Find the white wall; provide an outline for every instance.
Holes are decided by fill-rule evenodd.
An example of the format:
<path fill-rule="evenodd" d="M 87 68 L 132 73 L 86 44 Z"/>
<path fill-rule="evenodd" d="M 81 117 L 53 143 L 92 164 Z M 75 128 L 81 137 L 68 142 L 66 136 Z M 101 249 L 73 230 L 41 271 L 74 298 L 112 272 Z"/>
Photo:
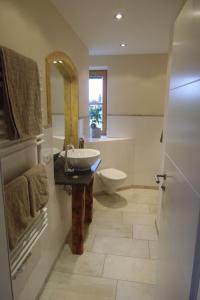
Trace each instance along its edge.
<path fill-rule="evenodd" d="M 156 186 L 155 181 L 153 176 L 160 172 L 161 152 L 161 148 L 160 139 L 163 121 L 163 117 L 155 117 L 123 116 L 109 116 L 108 119 L 108 136 L 115 137 L 130 137 L 134 139 L 134 174 L 133 185 L 150 186 Z"/>
<path fill-rule="evenodd" d="M 45 59 L 48 54 L 54 51 L 63 51 L 72 59 L 79 73 L 79 116 L 82 117 L 88 116 L 88 51 L 87 49 L 70 27 L 58 13 L 52 4 L 47 0 L 36 0 L 32 1 L 20 0 L 0 0 L 0 45 L 12 48 L 20 53 L 33 59 L 38 63 L 41 75 L 42 98 L 43 116 L 43 123 L 46 124 L 46 88 Z M 71 226 L 71 198 L 66 195 L 62 187 L 55 187 L 53 175 L 53 160 L 48 166 L 48 174 L 50 182 L 50 198 L 48 206 L 49 224 L 48 229 L 32 252 L 32 256 L 27 262 L 24 271 L 13 281 L 15 297 L 16 300 L 35 300 L 37 294 L 43 284 L 46 277 L 59 251 L 63 244 Z M 45 143 L 43 146 L 43 151 L 52 153 L 52 132 L 50 128 L 45 130 Z"/>
<path fill-rule="evenodd" d="M 108 116 L 107 135 L 113 137 L 129 137 L 134 138 L 134 185 L 149 186 L 156 186 L 152 176 L 160 170 L 161 145 L 159 141 L 163 125 L 164 104 L 166 89 L 166 81 L 167 55 L 163 54 L 154 54 L 150 55 L 100 56 L 90 56 L 90 67 L 106 66 L 108 69 Z"/>
<path fill-rule="evenodd" d="M 47 0 L 40 1 L 40 0 L 29 1 L 23 0 L 0 0 L 0 42 L 1 46 L 6 46 L 12 48 L 20 53 L 33 59 L 39 64 L 41 76 L 43 113 L 44 115 L 44 125 L 46 122 L 46 104 L 45 59 L 47 55 L 54 51 L 63 51 L 69 56 L 77 68 L 79 76 L 79 116 L 82 117 L 88 116 L 88 50 L 76 34 L 56 10 L 54 6 Z"/>
<path fill-rule="evenodd" d="M 167 59 L 167 55 L 163 54 L 154 54 L 150 55 L 125 55 L 120 56 L 116 55 L 112 56 L 90 56 L 90 66 L 108 66 L 108 106 L 107 110 L 109 115 L 163 115 L 164 108 L 166 77 Z"/>
<path fill-rule="evenodd" d="M 127 174 L 127 178 L 121 187 L 129 187 L 133 185 L 134 181 L 134 139 L 120 138 L 113 139 L 107 138 L 103 139 L 87 139 L 85 142 L 85 147 L 88 148 L 98 149 L 100 152 L 102 161 L 100 165 L 99 170 L 106 168 L 115 168 L 121 170 Z M 96 174 L 95 179 L 94 188 L 94 192 L 102 192 L 102 187 L 101 182 Z"/>

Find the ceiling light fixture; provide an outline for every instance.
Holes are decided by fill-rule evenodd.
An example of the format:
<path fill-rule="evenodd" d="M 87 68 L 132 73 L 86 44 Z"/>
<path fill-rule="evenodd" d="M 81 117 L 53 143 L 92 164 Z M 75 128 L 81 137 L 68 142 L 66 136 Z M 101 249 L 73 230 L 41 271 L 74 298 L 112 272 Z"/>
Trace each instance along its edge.
<path fill-rule="evenodd" d="M 61 60 L 57 61 L 61 64 L 64 62 Z"/>
<path fill-rule="evenodd" d="M 55 64 L 57 64 L 57 61 L 55 60 L 52 62 Z"/>
<path fill-rule="evenodd" d="M 116 20 L 120 20 L 125 17 L 124 16 L 122 13 L 116 13 L 118 14 L 114 14 L 116 15 L 114 16 Z"/>
<path fill-rule="evenodd" d="M 120 46 L 122 47 L 126 47 L 128 45 L 125 43 L 121 43 Z"/>

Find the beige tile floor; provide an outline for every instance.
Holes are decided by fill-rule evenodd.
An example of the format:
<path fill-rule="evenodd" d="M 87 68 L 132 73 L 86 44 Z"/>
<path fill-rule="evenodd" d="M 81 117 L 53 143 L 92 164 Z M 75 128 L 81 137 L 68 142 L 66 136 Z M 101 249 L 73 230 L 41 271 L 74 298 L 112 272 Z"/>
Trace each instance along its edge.
<path fill-rule="evenodd" d="M 85 241 L 85 250 L 84 254 L 80 256 L 71 254 L 70 247 L 66 245 L 57 262 L 40 298 L 40 300 L 144 300 L 154 300 L 156 277 L 157 243 L 157 235 L 155 227 L 155 219 L 158 208 L 158 191 L 147 189 L 129 189 L 120 191 L 113 196 L 105 195 L 99 195 L 94 198 L 94 212 L 93 221 L 88 230 L 87 237 Z"/>

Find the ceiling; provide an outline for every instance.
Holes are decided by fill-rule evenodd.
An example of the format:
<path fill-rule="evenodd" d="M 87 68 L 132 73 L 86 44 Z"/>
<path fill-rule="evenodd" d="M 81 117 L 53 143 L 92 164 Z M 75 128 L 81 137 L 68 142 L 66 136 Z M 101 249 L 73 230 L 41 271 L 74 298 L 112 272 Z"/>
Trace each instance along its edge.
<path fill-rule="evenodd" d="M 56 7 L 87 47 L 91 55 L 137 54 L 148 53 L 164 53 L 168 52 L 169 40 L 170 31 L 177 15 L 180 11 L 185 1 L 186 0 L 51 0 Z M 125 17 L 122 20 L 118 21 L 114 18 L 114 14 L 122 11 Z M 127 47 L 120 47 L 120 43 L 127 43 Z"/>

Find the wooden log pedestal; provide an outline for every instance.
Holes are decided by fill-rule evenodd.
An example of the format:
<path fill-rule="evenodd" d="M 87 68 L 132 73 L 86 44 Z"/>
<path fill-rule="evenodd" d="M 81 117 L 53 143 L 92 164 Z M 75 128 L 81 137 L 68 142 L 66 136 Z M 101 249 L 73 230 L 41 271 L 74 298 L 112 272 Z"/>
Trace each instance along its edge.
<path fill-rule="evenodd" d="M 81 173 L 67 174 L 64 173 L 64 162 L 63 158 L 58 158 L 54 164 L 54 170 L 55 184 L 60 185 L 72 185 L 72 254 L 83 254 L 84 250 L 83 248 L 84 238 L 84 228 L 85 224 L 89 224 L 92 222 L 93 206 L 93 187 L 94 175 L 101 161 L 102 160 L 98 160 L 91 168 L 88 172 Z"/>
<path fill-rule="evenodd" d="M 84 250 L 83 248 L 84 238 L 84 223 L 89 224 L 92 222 L 93 204 L 93 178 L 92 178 L 90 183 L 86 186 L 82 185 L 72 185 L 72 253 L 77 254 L 82 254 Z"/>

